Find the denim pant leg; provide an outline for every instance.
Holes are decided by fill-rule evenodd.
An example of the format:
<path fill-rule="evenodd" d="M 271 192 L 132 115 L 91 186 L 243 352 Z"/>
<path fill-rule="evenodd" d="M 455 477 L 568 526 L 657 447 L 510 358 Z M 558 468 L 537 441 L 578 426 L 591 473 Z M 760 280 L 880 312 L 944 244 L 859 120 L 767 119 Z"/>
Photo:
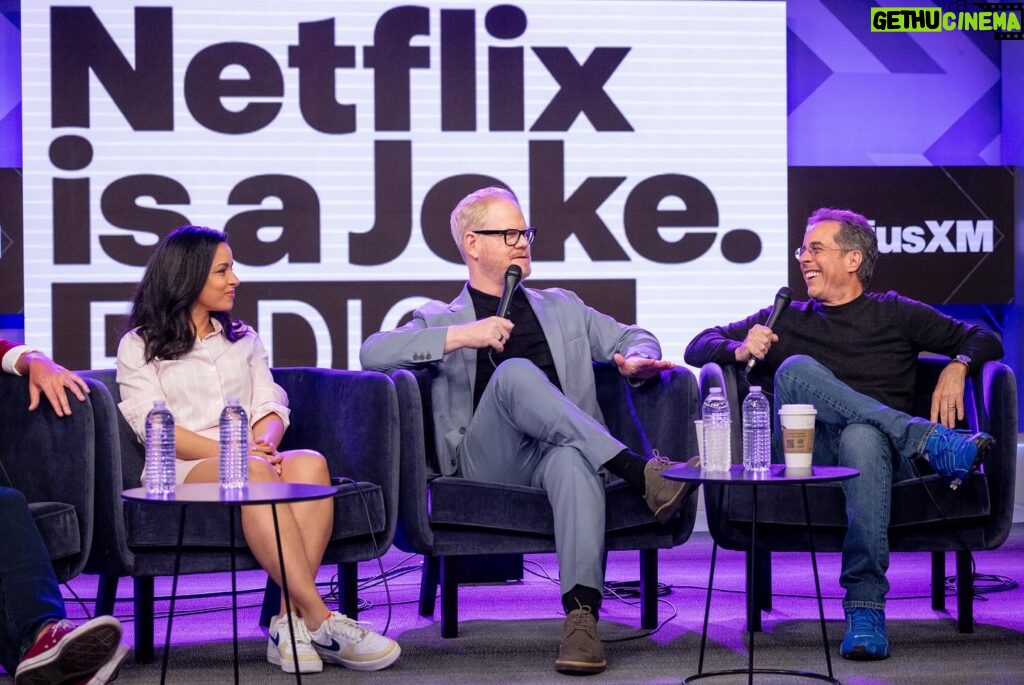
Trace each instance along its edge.
<path fill-rule="evenodd" d="M 0 637 L 0 662 L 9 674 L 14 674 L 21 657 L 35 641 L 36 634 L 46 624 L 64 619 L 66 615 L 63 601 L 47 550 L 32 517 L 24 496 L 21 492 L 7 487 L 0 487 L 0 518 L 4 523 L 3 543 L 0 547 L 0 623 L 3 633 Z"/>
<path fill-rule="evenodd" d="M 874 426 L 888 437 L 901 457 L 908 460 L 922 452 L 929 436 L 935 428 L 935 424 L 894 409 L 856 391 L 840 380 L 828 369 L 807 355 L 794 355 L 783 362 L 775 374 L 774 395 L 776 410 L 784 404 L 796 403 L 813 404 L 817 411 L 817 422 L 842 426 L 856 423 Z M 781 427 L 777 411 L 774 418 L 776 438 L 775 446 L 781 455 Z"/>
<path fill-rule="evenodd" d="M 842 465 L 858 469 L 861 476 L 843 482 L 848 526 L 843 548 L 841 583 L 846 590 L 844 608 L 865 607 L 883 610 L 889 585 L 885 575 L 889 561 L 888 530 L 891 508 L 891 493 L 895 458 L 902 463 L 921 450 L 933 428 L 933 424 L 892 409 L 849 388 L 824 367 L 808 357 L 801 356 L 788 359 L 776 374 L 775 398 L 777 407 L 789 403 L 813 403 L 818 411 L 814 455 L 814 463 Z M 776 416 L 776 449 L 781 453 L 781 427 Z"/>
<path fill-rule="evenodd" d="M 835 456 L 839 465 L 857 469 L 861 475 L 841 482 L 845 497 L 848 527 L 843 544 L 840 582 L 846 591 L 843 603 L 844 608 L 864 607 L 883 610 L 889 586 L 886 576 L 889 562 L 888 530 L 890 519 L 894 453 L 890 441 L 877 428 L 863 424 L 851 424 L 842 429 Z"/>

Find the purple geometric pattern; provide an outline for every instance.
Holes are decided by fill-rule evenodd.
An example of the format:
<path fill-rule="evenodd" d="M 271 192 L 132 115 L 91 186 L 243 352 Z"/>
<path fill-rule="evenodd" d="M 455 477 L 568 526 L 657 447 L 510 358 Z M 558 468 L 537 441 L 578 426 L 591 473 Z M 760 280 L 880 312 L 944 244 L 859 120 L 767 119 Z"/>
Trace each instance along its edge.
<path fill-rule="evenodd" d="M 832 70 L 802 41 L 791 31 L 787 31 L 787 114 L 791 113 L 827 79 L 833 74 Z"/>
<path fill-rule="evenodd" d="M 17 14 L 11 15 L 6 12 L 0 15 L 0 168 L 21 168 L 22 162 L 21 111 L 21 54 L 20 28 L 16 24 Z M 7 9 L 1 4 L 0 8 Z"/>
<path fill-rule="evenodd" d="M 789 163 L 794 166 L 837 165 L 861 166 L 960 165 L 998 164 L 1002 161 L 990 159 L 999 148 L 1001 98 L 999 65 L 992 58 L 999 53 L 983 41 L 996 42 L 991 33 L 946 31 L 939 33 L 870 33 L 870 1 L 808 0 L 787 4 L 789 30 L 795 39 L 789 45 L 790 73 L 822 74 L 822 63 L 833 73 L 809 93 L 806 87 L 790 90 Z M 926 2 L 905 2 L 901 5 L 936 6 Z"/>

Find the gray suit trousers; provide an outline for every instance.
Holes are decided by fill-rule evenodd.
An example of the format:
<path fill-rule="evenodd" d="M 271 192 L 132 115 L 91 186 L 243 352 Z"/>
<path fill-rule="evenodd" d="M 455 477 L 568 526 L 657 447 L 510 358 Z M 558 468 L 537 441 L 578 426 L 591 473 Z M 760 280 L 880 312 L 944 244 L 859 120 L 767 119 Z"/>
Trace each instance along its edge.
<path fill-rule="evenodd" d="M 498 366 L 480 400 L 463 440 L 458 449 L 462 476 L 471 479 L 537 487 L 545 490 L 552 505 L 561 589 L 563 595 L 577 585 L 602 589 L 604 576 L 605 492 L 601 466 L 627 447 L 610 435 L 606 427 L 567 399 L 532 362 L 522 359 L 508 359 Z"/>

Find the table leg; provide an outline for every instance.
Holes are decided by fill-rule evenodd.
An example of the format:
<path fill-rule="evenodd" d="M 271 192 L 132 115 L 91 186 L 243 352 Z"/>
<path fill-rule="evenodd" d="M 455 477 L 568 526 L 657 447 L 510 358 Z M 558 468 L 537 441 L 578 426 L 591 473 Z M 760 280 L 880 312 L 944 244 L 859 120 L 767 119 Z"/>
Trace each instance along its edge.
<path fill-rule="evenodd" d="M 755 626 L 751 612 L 760 612 L 760 608 L 754 601 L 757 584 L 757 564 L 752 564 L 749 580 L 749 584 L 746 604 L 749 608 L 747 625 L 748 629 L 748 684 L 753 685 Z M 752 559 L 756 554 L 757 491 L 757 485 L 752 485 L 752 492 L 751 548 L 749 553 Z"/>
<path fill-rule="evenodd" d="M 713 585 L 718 547 L 717 543 L 713 543 L 708 585 L 706 595 L 706 600 L 701 641 L 698 669 L 698 675 L 703 674 L 703 666 L 707 637 L 711 596 Z"/>
<path fill-rule="evenodd" d="M 178 577 L 180 569 L 180 562 L 186 518 L 186 504 L 180 507 L 179 525 L 174 566 L 172 580 L 172 588 L 165 637 L 164 651 L 162 660 L 161 675 L 160 681 L 161 685 L 165 683 L 168 664 L 170 643 Z"/>
<path fill-rule="evenodd" d="M 228 507 L 229 517 L 229 534 L 231 557 L 232 601 L 233 648 L 234 666 L 234 681 L 235 685 L 239 685 L 239 655 L 238 640 L 237 597 L 236 560 L 235 537 L 234 527 L 235 519 L 235 509 L 232 505 Z"/>
<path fill-rule="evenodd" d="M 286 615 L 288 619 L 295 671 L 296 681 L 301 684 L 301 675 L 299 665 L 292 613 L 286 575 L 285 565 L 279 527 L 276 504 L 271 504 L 275 533 L 275 537 L 279 560 L 279 566 L 281 574 L 281 587 L 284 598 Z"/>
<path fill-rule="evenodd" d="M 823 644 L 829 679 L 834 678 L 823 608 L 822 596 L 816 559 L 816 553 L 811 522 L 808 497 L 806 484 L 801 484 L 802 497 L 809 542 L 819 615 Z"/>

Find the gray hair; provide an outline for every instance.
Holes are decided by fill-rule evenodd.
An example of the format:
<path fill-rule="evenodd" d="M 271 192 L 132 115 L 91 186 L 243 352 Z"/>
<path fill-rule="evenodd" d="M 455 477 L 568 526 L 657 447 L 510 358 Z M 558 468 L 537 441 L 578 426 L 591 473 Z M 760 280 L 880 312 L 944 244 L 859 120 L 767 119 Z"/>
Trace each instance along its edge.
<path fill-rule="evenodd" d="M 496 200 L 508 201 L 519 207 L 519 203 L 514 193 L 507 188 L 496 186 L 491 186 L 476 191 L 462 199 L 452 211 L 450 219 L 452 237 L 464 261 L 466 257 L 464 250 L 463 243 L 466 233 L 480 226 L 482 223 L 489 203 Z"/>
<path fill-rule="evenodd" d="M 816 210 L 807 218 L 807 227 L 826 221 L 836 222 L 841 226 L 836 237 L 838 246 L 845 250 L 862 252 L 862 259 L 856 275 L 865 288 L 872 277 L 874 268 L 879 256 L 877 237 L 873 228 L 864 216 L 850 210 L 823 207 Z"/>

